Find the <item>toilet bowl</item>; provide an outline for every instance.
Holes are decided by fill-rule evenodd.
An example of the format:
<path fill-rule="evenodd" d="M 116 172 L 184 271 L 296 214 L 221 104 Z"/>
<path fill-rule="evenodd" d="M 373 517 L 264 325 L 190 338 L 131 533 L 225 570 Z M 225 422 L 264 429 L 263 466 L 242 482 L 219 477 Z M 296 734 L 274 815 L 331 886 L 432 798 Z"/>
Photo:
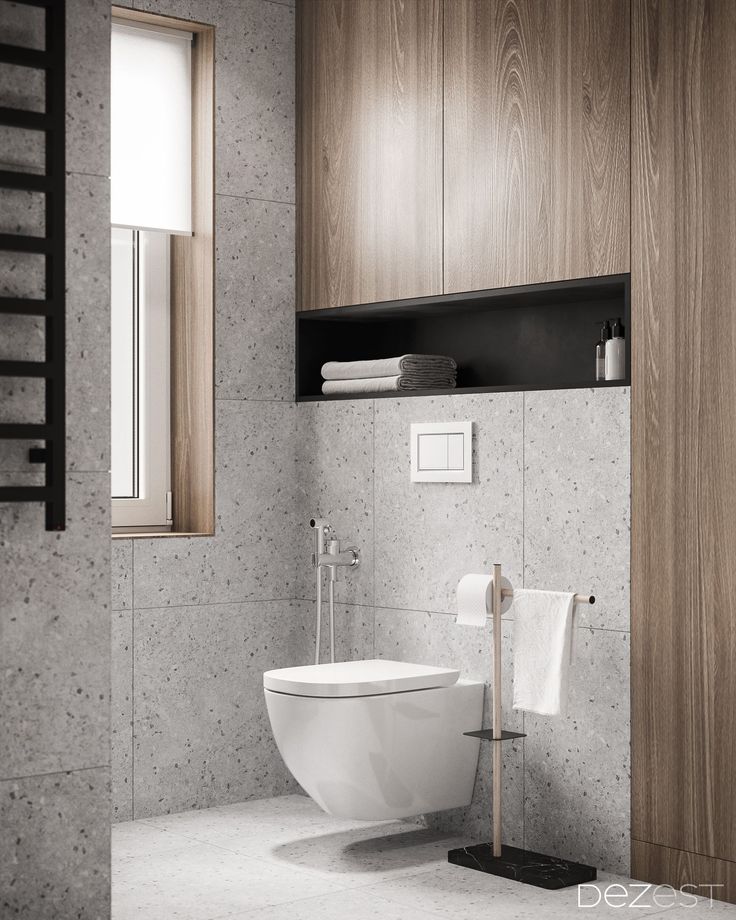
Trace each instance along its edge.
<path fill-rule="evenodd" d="M 460 679 L 457 670 L 386 660 L 366 660 L 271 670 L 264 674 L 264 692 L 274 738 L 285 764 L 306 792 L 328 813 L 343 818 L 377 820 L 407 817 L 471 804 L 480 741 L 462 734 L 481 727 L 484 683 Z"/>

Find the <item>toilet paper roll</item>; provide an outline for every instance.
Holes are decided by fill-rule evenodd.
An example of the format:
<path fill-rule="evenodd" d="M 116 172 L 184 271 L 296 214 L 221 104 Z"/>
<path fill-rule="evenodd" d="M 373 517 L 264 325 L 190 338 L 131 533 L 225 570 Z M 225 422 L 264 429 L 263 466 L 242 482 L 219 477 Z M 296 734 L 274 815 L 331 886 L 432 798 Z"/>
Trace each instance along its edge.
<path fill-rule="evenodd" d="M 492 575 L 485 574 L 467 574 L 460 579 L 457 589 L 457 613 L 456 624 L 483 627 L 486 623 L 487 616 L 491 614 L 493 582 Z M 512 597 L 502 599 L 502 614 L 511 607 Z M 502 588 L 511 589 L 511 583 L 502 575 Z"/>

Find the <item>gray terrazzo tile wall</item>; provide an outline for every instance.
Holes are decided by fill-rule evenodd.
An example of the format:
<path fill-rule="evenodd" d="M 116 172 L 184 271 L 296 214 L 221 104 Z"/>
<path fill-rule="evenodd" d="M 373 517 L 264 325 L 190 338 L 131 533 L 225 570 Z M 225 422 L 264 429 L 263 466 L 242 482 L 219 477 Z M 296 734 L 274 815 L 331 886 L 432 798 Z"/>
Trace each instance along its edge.
<path fill-rule="evenodd" d="M 313 403 L 298 407 L 297 469 L 302 521 L 316 513 L 338 522 L 341 536 L 356 541 L 369 564 L 356 580 L 347 575 L 342 597 L 350 593 L 363 622 L 375 611 L 372 655 L 462 668 L 464 675 L 491 680 L 491 633 L 455 626 L 455 586 L 463 572 L 484 570 L 499 560 L 514 585 L 591 592 L 599 599 L 593 608 L 579 608 L 576 654 L 568 716 L 556 720 L 511 710 L 512 610 L 506 615 L 504 703 L 506 728 L 527 732 L 528 738 L 505 751 L 505 841 L 625 873 L 629 863 L 629 389 L 619 388 Z M 409 428 L 411 421 L 473 420 L 475 424 L 473 484 L 410 483 Z M 487 839 L 489 834 L 491 766 L 488 745 L 482 750 L 473 802 L 467 811 L 428 817 L 431 825 Z M 297 579 L 303 598 L 312 598 L 311 580 Z M 301 573 L 308 572 L 308 559 L 299 557 Z M 486 700 L 485 728 L 491 723 Z"/>
<path fill-rule="evenodd" d="M 117 821 L 286 793 L 297 789 L 281 761 L 270 734 L 260 681 L 266 668 L 310 661 L 313 629 L 311 607 L 295 600 L 297 499 L 295 451 L 297 411 L 294 400 L 294 11 L 290 4 L 258 0 L 132 0 L 131 7 L 215 25 L 216 165 L 216 534 L 210 538 L 113 540 L 113 819 Z M 352 649 L 362 630 L 340 638 Z"/>
<path fill-rule="evenodd" d="M 505 840 L 621 871 L 628 867 L 628 578 L 629 530 L 628 389 L 572 391 L 293 404 L 293 4 L 271 0 L 134 0 L 131 5 L 217 25 L 217 535 L 211 539 L 114 541 L 113 776 L 115 816 L 124 820 L 294 790 L 270 739 L 260 689 L 260 673 L 267 665 L 307 663 L 312 657 L 314 595 L 308 521 L 315 513 L 330 518 L 341 538 L 360 546 L 360 570 L 344 574 L 336 588 L 338 657 L 398 657 L 438 664 L 456 663 L 469 675 L 490 679 L 490 637 L 454 627 L 454 587 L 461 574 L 501 561 L 515 585 L 592 591 L 600 602 L 580 615 L 578 653 L 568 717 L 555 721 L 511 712 L 511 674 L 504 685 L 508 727 L 527 731 L 529 737 L 506 751 Z M 408 470 L 410 421 L 474 419 L 476 482 L 467 485 L 410 484 Z M 483 749 L 473 805 L 463 812 L 430 817 L 429 822 L 473 836 L 488 834 L 491 752 Z M 511 613 L 504 638 L 507 661 L 512 651 Z"/>
<path fill-rule="evenodd" d="M 4 707 L 0 748 L 0 916 L 56 920 L 109 917 L 110 693 L 109 399 L 109 225 L 108 72 L 110 13 L 108 0 L 69 0 L 67 19 L 67 530 L 56 534 L 45 531 L 43 506 L 32 504 L 0 504 L 0 696 Z M 43 390 L 39 380 L 18 380 L 0 386 L 0 418 L 4 421 L 39 421 L 43 414 Z M 43 48 L 43 10 L 1 2 L 0 33 L 3 42 Z M 0 105 L 43 110 L 43 75 L 7 65 L 0 68 Z M 44 234 L 41 196 L 34 193 L 8 192 L 0 200 L 1 231 Z M 34 319 L 3 317 L 2 356 L 37 360 L 43 356 L 43 325 Z M 41 258 L 4 255 L 0 273 L 1 294 L 43 295 L 43 267 Z M 2 168 L 36 171 L 42 164 L 42 138 L 33 132 L 3 129 L 0 141 Z M 0 480 L 5 484 L 37 483 L 42 473 L 28 462 L 28 442 L 4 442 L 0 451 Z"/>

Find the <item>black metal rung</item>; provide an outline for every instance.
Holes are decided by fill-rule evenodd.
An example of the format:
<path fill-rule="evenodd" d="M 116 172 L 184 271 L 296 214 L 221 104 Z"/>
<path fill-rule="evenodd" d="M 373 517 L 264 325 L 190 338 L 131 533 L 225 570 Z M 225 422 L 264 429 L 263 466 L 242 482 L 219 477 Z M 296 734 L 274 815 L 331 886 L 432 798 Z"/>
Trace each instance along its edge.
<path fill-rule="evenodd" d="M 0 377 L 40 377 L 51 378 L 53 375 L 52 365 L 46 362 L 16 361 L 0 361 Z"/>
<path fill-rule="evenodd" d="M 0 439 L 24 440 L 49 439 L 52 433 L 52 427 L 46 424 L 8 423 L 0 423 Z"/>
<path fill-rule="evenodd" d="M 26 315 L 39 316 L 48 316 L 52 314 L 53 308 L 53 304 L 51 300 L 46 300 L 26 298 L 0 297 L 0 314 Z"/>
<path fill-rule="evenodd" d="M 51 120 L 48 115 L 44 113 L 6 107 L 0 107 L 0 125 L 11 127 L 17 127 L 43 131 L 50 131 L 52 126 Z"/>
<path fill-rule="evenodd" d="M 4 233 L 0 235 L 0 250 L 42 254 L 50 252 L 51 248 L 51 242 L 48 238 L 17 234 L 10 234 Z"/>
<path fill-rule="evenodd" d="M 0 502 L 43 502 L 48 501 L 54 496 L 51 487 L 41 486 L 4 486 L 0 488 Z"/>
<path fill-rule="evenodd" d="M 44 8 L 52 7 L 59 0 L 15 0 L 15 2 L 21 5 L 37 7 Z"/>
<path fill-rule="evenodd" d="M 7 170 L 0 170 L 0 187 L 4 188 L 46 192 L 51 190 L 51 178 L 45 175 Z"/>
<path fill-rule="evenodd" d="M 45 69 L 49 67 L 51 63 L 50 55 L 43 51 L 15 45 L 0 43 L 0 63 L 11 64 L 39 69 Z"/>

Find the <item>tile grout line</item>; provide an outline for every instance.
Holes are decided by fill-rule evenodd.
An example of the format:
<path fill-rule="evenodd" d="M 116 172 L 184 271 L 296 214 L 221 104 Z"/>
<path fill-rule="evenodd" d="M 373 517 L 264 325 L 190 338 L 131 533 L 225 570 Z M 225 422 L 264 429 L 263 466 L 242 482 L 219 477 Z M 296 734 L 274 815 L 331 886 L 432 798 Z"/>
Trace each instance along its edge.
<path fill-rule="evenodd" d="M 526 485 L 526 467 L 525 458 L 526 436 L 525 428 L 526 410 L 526 393 L 522 391 L 522 418 L 521 433 L 522 437 L 521 452 L 522 465 L 521 469 L 522 501 L 522 588 L 525 588 L 525 558 L 526 536 L 526 505 L 525 501 Z M 521 739 L 522 781 L 522 849 L 526 849 L 527 834 L 526 827 L 526 736 Z M 522 709 L 522 732 L 526 735 L 526 712 Z"/>
<path fill-rule="evenodd" d="M 357 607 L 371 609 L 393 611 L 404 613 L 413 613 L 452 617 L 456 616 L 455 612 L 446 610 L 424 609 L 412 607 L 390 606 L 367 603 L 350 602 L 337 598 L 336 602 L 348 607 Z M 596 626 L 585 624 L 575 627 L 579 630 L 595 632 L 630 634 L 630 629 Z M 308 603 L 314 603 L 316 598 L 300 597 L 295 597 L 287 599 Z M 254 600 L 256 601 L 222 602 L 214 602 L 219 604 L 236 603 L 247 603 L 270 602 L 266 600 Z M 514 623 L 514 618 L 505 613 L 502 618 L 504 623 Z M 209 604 L 171 605 L 171 607 L 186 606 L 208 606 Z"/>
<path fill-rule="evenodd" d="M 135 605 L 135 609 L 146 610 L 173 610 L 184 607 L 236 606 L 251 604 L 276 603 L 295 601 L 314 602 L 314 598 L 277 597 L 279 598 L 260 598 L 238 599 L 223 601 L 190 602 L 182 603 L 146 605 L 142 604 Z M 355 606 L 370 606 L 368 605 L 352 605 Z M 189 539 L 186 536 L 182 539 Z"/>
<path fill-rule="evenodd" d="M 376 465 L 375 461 L 376 451 L 376 399 L 372 400 L 372 602 L 372 623 L 373 627 L 372 636 L 372 657 L 376 658 L 376 611 L 377 609 L 375 601 L 377 596 L 376 591 Z"/>
<path fill-rule="evenodd" d="M 17 775 L 5 777 L 0 777 L 0 783 L 21 781 L 23 780 L 66 775 L 83 772 L 110 768 L 110 763 L 105 764 L 100 764 L 47 771 Z"/>
<path fill-rule="evenodd" d="M 130 794 L 131 820 L 135 820 L 135 702 L 135 612 L 136 608 L 135 599 L 135 540 L 131 540 L 131 653 L 130 657 L 131 667 L 131 723 L 130 728 L 131 750 L 131 787 Z"/>
<path fill-rule="evenodd" d="M 221 192 L 215 191 L 215 198 L 230 198 L 247 201 L 256 201 L 264 203 L 271 203 L 296 208 L 296 203 L 292 201 L 287 201 L 275 199 L 271 199 L 249 195 L 239 195 L 231 193 Z"/>
<path fill-rule="evenodd" d="M 250 403 L 272 403 L 292 406 L 295 403 L 290 399 L 267 398 L 247 397 L 235 397 L 219 396 L 215 395 L 215 402 L 227 402 Z"/>

